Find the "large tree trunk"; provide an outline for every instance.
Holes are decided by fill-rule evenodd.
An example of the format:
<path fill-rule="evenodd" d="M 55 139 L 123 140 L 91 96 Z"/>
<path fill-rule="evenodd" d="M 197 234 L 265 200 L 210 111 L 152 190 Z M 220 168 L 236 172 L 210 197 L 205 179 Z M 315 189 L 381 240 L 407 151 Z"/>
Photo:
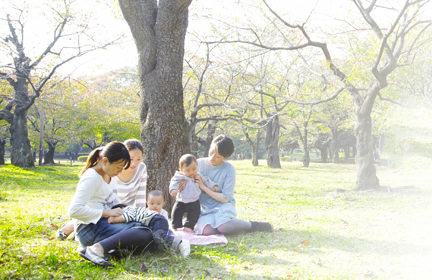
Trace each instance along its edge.
<path fill-rule="evenodd" d="M 362 113 L 357 113 L 357 116 L 355 130 L 357 142 L 356 151 L 355 162 L 356 160 L 357 178 L 356 185 L 355 189 L 359 190 L 363 190 L 377 188 L 379 187 L 379 180 L 376 174 L 376 170 L 373 157 L 374 145 L 372 134 L 372 123 L 370 113 L 360 114 Z"/>
<path fill-rule="evenodd" d="M 278 147 L 279 140 L 279 136 L 280 128 L 279 119 L 278 115 L 275 115 L 272 119 L 266 126 L 266 138 L 265 140 L 267 156 L 267 163 L 268 167 L 275 168 L 281 168 L 281 166 L 279 154 L 279 145 Z"/>
<path fill-rule="evenodd" d="M 4 165 L 5 163 L 5 148 L 6 140 L 0 139 L 0 165 Z"/>
<path fill-rule="evenodd" d="M 50 142 L 46 141 L 46 142 L 48 145 L 49 149 L 47 153 L 45 153 L 44 158 L 44 164 L 54 164 L 54 157 L 56 146 L 57 143 Z"/>
<path fill-rule="evenodd" d="M 15 114 L 12 123 L 10 127 L 11 138 L 11 147 L 12 145 L 11 154 L 11 163 L 16 166 L 23 167 L 34 167 L 34 163 L 29 137 L 28 139 L 27 116 L 27 110 L 25 110 Z"/>
<path fill-rule="evenodd" d="M 163 190 L 165 195 L 167 209 L 170 213 L 173 201 L 168 192 L 169 181 L 178 167 L 178 161 L 180 157 L 188 148 L 187 126 L 184 114 L 183 99 L 182 76 L 185 36 L 188 23 L 188 10 L 191 0 L 119 0 L 120 6 L 125 19 L 129 25 L 136 44 L 139 58 L 138 67 L 141 95 L 141 139 L 145 150 L 143 158 L 148 167 L 148 174 L 147 187 L 148 191 L 155 189 Z"/>
<path fill-rule="evenodd" d="M 30 101 L 28 95 L 28 83 L 25 77 L 18 75 L 17 80 L 14 84 L 14 89 L 16 93 L 16 104 L 14 112 L 14 116 L 10 126 L 10 132 L 11 136 L 10 140 L 12 148 L 11 151 L 11 164 L 21 167 L 34 167 L 34 163 L 32 151 L 28 135 L 27 118 L 27 113 L 28 109 L 26 107 Z"/>

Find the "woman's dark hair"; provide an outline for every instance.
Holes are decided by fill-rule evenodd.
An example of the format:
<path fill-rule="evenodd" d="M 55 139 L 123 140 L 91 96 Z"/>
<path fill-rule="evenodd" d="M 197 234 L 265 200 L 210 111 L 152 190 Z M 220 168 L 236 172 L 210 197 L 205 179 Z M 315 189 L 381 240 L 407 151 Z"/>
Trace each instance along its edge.
<path fill-rule="evenodd" d="M 231 156 L 233 154 L 234 150 L 234 144 L 232 140 L 228 137 L 224 135 L 219 135 L 213 139 L 212 143 L 216 144 L 218 148 L 218 153 L 225 158 L 227 158 Z"/>
<path fill-rule="evenodd" d="M 130 151 L 136 149 L 140 150 L 143 154 L 144 153 L 144 149 L 142 144 L 139 140 L 133 139 L 129 139 L 125 141 L 124 144 L 127 148 L 129 152 Z"/>
<path fill-rule="evenodd" d="M 130 158 L 129 151 L 123 143 L 116 141 L 111 142 L 103 147 L 96 148 L 90 153 L 87 159 L 86 164 L 81 171 L 80 176 L 88 169 L 95 166 L 103 157 L 106 157 L 110 163 L 116 162 L 117 161 L 122 160 L 126 162 L 125 169 L 129 168 L 130 164 Z"/>
<path fill-rule="evenodd" d="M 191 154 L 185 154 L 180 158 L 179 162 L 179 166 L 180 170 L 184 165 L 186 167 L 190 165 L 193 162 L 197 163 L 197 160 L 195 156 Z"/>

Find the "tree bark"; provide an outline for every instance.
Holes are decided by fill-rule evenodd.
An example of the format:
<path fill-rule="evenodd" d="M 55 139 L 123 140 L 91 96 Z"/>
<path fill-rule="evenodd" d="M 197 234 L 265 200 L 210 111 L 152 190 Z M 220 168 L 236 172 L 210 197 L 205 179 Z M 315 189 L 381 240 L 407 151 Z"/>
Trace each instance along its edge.
<path fill-rule="evenodd" d="M 5 150 L 6 140 L 2 139 L 0 139 L 0 165 L 4 165 L 5 163 Z"/>
<path fill-rule="evenodd" d="M 259 157 L 258 155 L 259 145 L 261 137 L 261 131 L 258 131 L 256 136 L 256 140 L 255 143 L 251 142 L 250 143 L 252 150 L 252 165 L 254 166 L 258 166 L 259 164 Z"/>
<path fill-rule="evenodd" d="M 198 157 L 199 152 L 198 143 L 198 138 L 195 131 L 196 124 L 197 123 L 193 122 L 189 124 L 188 129 L 189 148 L 189 152 L 197 157 Z"/>
<path fill-rule="evenodd" d="M 256 141 L 254 142 L 249 135 L 245 129 L 244 128 L 243 132 L 246 138 L 247 143 L 248 143 L 251 148 L 252 158 L 252 165 L 254 166 L 258 166 L 259 164 L 259 160 L 258 162 L 259 157 L 258 155 L 259 145 L 261 138 L 261 130 L 258 130 L 256 136 Z"/>
<path fill-rule="evenodd" d="M 167 210 L 171 210 L 173 200 L 168 191 L 169 182 L 178 167 L 178 160 L 188 149 L 188 131 L 184 113 L 183 100 L 182 76 L 185 36 L 188 23 L 188 10 L 191 0 L 119 0 L 121 10 L 134 38 L 138 53 L 138 70 L 140 82 L 141 110 L 140 114 L 141 126 L 141 139 L 145 150 L 143 158 L 148 167 L 148 174 L 147 187 L 148 191 L 156 189 L 163 190 L 165 195 Z"/>
<path fill-rule="evenodd" d="M 21 167 L 34 167 L 33 155 L 28 135 L 27 118 L 27 111 L 26 106 L 30 101 L 28 95 L 28 83 L 26 80 L 26 78 L 21 75 L 17 75 L 17 80 L 14 84 L 14 88 L 16 95 L 16 101 L 17 103 L 15 107 L 14 114 L 10 128 L 11 140 L 10 140 L 12 148 L 11 151 L 11 164 Z"/>
<path fill-rule="evenodd" d="M 345 145 L 344 148 L 344 159 L 347 160 L 349 159 L 350 153 L 350 147 L 349 145 Z"/>
<path fill-rule="evenodd" d="M 320 152 L 321 160 L 323 163 L 327 163 L 327 147 L 321 147 L 319 148 Z"/>
<path fill-rule="evenodd" d="M 278 115 L 275 115 L 272 119 L 266 126 L 266 138 L 265 140 L 267 156 L 267 163 L 268 167 L 275 168 L 281 168 L 281 166 L 279 154 L 279 145 L 278 147 L 279 140 L 279 136 L 280 128 L 279 119 Z"/>
<path fill-rule="evenodd" d="M 331 151 L 331 155 L 332 163 L 337 163 L 339 160 L 339 133 L 337 129 L 337 128 L 335 129 L 331 129 L 332 134 Z"/>
<path fill-rule="evenodd" d="M 372 131 L 372 122 L 371 118 L 370 113 L 364 114 L 357 113 L 356 116 L 357 116 L 355 129 L 357 141 L 356 148 L 357 152 L 355 158 L 356 163 L 357 175 L 356 185 L 355 189 L 360 190 L 374 189 L 379 187 L 379 180 L 376 174 L 376 169 L 374 163 L 373 155 L 374 147 L 373 139 L 371 131 Z"/>
<path fill-rule="evenodd" d="M 44 158 L 44 164 L 55 164 L 54 159 L 54 157 L 56 146 L 57 143 L 50 142 L 46 141 L 46 144 L 47 142 L 49 148 L 47 153 L 45 153 Z"/>
<path fill-rule="evenodd" d="M 29 138 L 28 138 L 27 115 L 27 110 L 19 113 L 15 113 L 12 123 L 10 127 L 11 139 L 11 147 L 12 145 L 11 154 L 11 163 L 16 166 L 23 167 L 34 167 L 34 164 L 31 147 Z"/>
<path fill-rule="evenodd" d="M 217 125 L 217 121 L 211 121 L 208 125 L 206 138 L 204 142 L 204 157 L 207 157 L 209 153 L 210 147 L 213 139 L 214 139 L 216 131 Z"/>
<path fill-rule="evenodd" d="M 304 155 L 303 162 L 303 166 L 305 167 L 309 167 L 310 165 L 310 156 L 308 144 L 308 132 L 307 125 L 305 125 L 304 130 L 304 135 L 302 140 L 303 144 Z"/>

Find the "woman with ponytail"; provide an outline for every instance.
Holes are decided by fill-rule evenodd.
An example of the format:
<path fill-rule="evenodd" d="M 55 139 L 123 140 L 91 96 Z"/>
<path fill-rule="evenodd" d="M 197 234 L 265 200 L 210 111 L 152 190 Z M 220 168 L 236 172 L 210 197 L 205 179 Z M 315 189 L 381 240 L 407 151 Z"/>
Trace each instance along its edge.
<path fill-rule="evenodd" d="M 104 147 L 93 150 L 88 157 L 85 167 L 82 169 L 79 182 L 69 207 L 69 215 L 74 221 L 76 238 L 84 248 L 79 254 L 86 259 L 98 265 L 105 266 L 113 266 L 110 262 L 104 258 L 104 254 L 116 249 L 131 249 L 144 250 L 153 240 L 152 233 L 139 222 L 135 222 L 112 224 L 108 224 L 108 217 L 117 217 L 122 215 L 123 209 L 114 207 L 121 203 L 115 191 L 116 187 L 116 180 L 112 179 L 119 174 L 123 169 L 127 169 L 130 164 L 130 157 L 128 149 L 120 142 L 112 142 Z"/>

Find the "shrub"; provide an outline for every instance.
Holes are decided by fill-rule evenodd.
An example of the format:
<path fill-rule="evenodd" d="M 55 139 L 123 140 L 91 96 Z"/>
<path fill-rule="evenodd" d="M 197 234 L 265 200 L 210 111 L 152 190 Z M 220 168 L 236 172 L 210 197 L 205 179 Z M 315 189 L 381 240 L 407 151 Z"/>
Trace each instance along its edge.
<path fill-rule="evenodd" d="M 285 157 L 280 157 L 280 161 L 285 162 L 292 162 L 293 160 L 294 159 L 290 156 L 283 156 Z"/>
<path fill-rule="evenodd" d="M 78 159 L 78 161 L 85 162 L 87 161 L 88 156 L 80 156 L 76 159 Z"/>

